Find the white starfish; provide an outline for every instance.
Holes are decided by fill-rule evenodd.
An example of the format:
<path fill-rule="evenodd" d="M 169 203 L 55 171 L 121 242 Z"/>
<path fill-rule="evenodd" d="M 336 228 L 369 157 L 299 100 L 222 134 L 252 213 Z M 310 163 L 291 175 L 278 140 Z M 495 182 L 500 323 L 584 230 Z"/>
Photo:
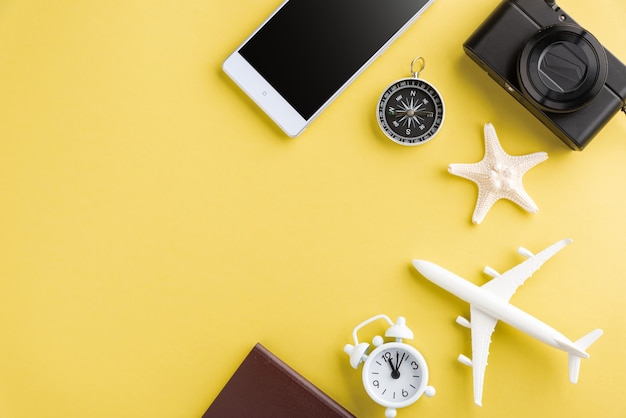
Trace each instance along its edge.
<path fill-rule="evenodd" d="M 476 205 L 471 221 L 476 224 L 481 223 L 487 213 L 496 201 L 504 198 L 512 201 L 533 214 L 538 211 L 538 207 L 526 192 L 522 184 L 522 176 L 530 169 L 548 158 L 547 153 L 541 152 L 520 156 L 511 156 L 505 152 L 499 142 L 495 129 L 492 124 L 488 123 L 484 126 L 485 146 L 485 155 L 480 162 L 469 164 L 449 164 L 448 171 L 452 174 L 471 180 L 478 185 L 478 196 Z"/>

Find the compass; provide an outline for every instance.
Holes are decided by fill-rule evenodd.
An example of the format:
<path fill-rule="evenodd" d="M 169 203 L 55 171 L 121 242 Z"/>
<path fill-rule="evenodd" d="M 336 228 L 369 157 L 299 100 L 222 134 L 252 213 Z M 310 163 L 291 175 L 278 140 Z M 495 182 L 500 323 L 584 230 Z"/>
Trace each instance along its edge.
<path fill-rule="evenodd" d="M 377 119 L 380 127 L 387 137 L 399 144 L 409 146 L 420 145 L 432 139 L 440 129 L 444 120 L 444 103 L 440 94 L 434 86 L 418 77 L 425 67 L 425 61 L 421 56 L 411 62 L 410 70 L 412 77 L 398 80 L 387 87 L 379 99 L 377 109 Z M 418 69 L 413 69 L 417 63 Z"/>

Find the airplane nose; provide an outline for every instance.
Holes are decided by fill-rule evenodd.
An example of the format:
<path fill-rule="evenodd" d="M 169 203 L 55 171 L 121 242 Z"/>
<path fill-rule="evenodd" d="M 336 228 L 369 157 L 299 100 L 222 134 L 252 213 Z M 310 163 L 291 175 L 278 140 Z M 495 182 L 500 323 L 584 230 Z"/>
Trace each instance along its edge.
<path fill-rule="evenodd" d="M 414 259 L 412 262 L 413 266 L 419 271 L 423 270 L 421 269 L 425 269 L 430 265 L 432 265 L 433 264 L 425 260 L 418 259 Z"/>
<path fill-rule="evenodd" d="M 422 274 L 425 278 L 429 279 L 438 271 L 442 269 L 442 268 L 433 263 L 429 261 L 418 259 L 414 259 L 412 263 L 416 270 Z"/>

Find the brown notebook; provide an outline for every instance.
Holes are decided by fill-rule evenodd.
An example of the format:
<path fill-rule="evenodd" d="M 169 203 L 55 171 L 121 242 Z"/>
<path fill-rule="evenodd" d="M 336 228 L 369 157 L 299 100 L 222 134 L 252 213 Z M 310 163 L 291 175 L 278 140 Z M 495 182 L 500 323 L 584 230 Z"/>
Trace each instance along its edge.
<path fill-rule="evenodd" d="M 303 377 L 260 344 L 256 344 L 203 416 L 203 418 L 326 418 L 345 417 L 356 418 L 352 414 Z"/>

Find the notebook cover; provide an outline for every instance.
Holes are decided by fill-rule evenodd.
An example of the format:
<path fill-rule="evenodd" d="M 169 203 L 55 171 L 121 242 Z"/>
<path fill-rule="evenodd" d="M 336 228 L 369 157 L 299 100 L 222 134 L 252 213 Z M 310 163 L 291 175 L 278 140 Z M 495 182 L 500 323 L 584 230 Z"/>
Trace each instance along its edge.
<path fill-rule="evenodd" d="M 274 355 L 260 344 L 256 344 L 203 416 L 203 418 L 314 418 L 355 417 L 323 392 Z"/>

